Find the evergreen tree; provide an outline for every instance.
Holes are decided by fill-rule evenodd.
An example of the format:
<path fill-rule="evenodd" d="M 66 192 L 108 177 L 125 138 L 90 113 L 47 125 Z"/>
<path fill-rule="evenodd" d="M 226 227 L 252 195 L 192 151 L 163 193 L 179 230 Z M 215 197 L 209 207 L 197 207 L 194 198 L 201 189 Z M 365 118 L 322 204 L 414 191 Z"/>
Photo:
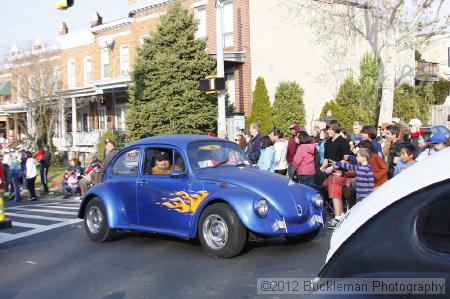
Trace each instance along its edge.
<path fill-rule="evenodd" d="M 434 88 L 435 102 L 431 104 L 438 105 L 443 105 L 446 100 L 447 96 L 449 96 L 450 90 L 450 81 L 444 78 L 440 77 L 438 81 L 434 83 Z"/>
<path fill-rule="evenodd" d="M 424 124 L 426 121 L 422 116 L 418 114 L 420 110 L 419 107 L 421 99 L 416 93 L 414 87 L 407 84 L 403 84 L 395 89 L 394 96 L 394 115 L 398 116 L 403 120 L 407 122 L 413 118 L 419 118 Z"/>
<path fill-rule="evenodd" d="M 197 26 L 192 15 L 177 1 L 169 7 L 165 15 L 161 17 L 161 22 L 153 36 L 146 40 L 143 46 L 139 49 L 132 77 L 132 83 L 129 89 L 130 99 L 126 120 L 128 132 L 132 139 L 137 139 L 141 134 L 148 132 L 153 134 L 192 133 L 204 134 L 214 129 L 217 115 L 216 101 L 213 101 L 199 91 L 199 80 L 214 73 L 215 63 L 208 56 L 205 50 L 207 40 L 194 38 Z"/>
<path fill-rule="evenodd" d="M 258 77 L 256 81 L 256 85 L 253 94 L 252 108 L 251 113 L 247 121 L 247 126 L 254 122 L 260 123 L 261 127 L 261 135 L 267 135 L 273 129 L 274 125 L 270 103 L 267 89 L 266 88 L 264 79 L 262 77 Z"/>
<path fill-rule="evenodd" d="M 304 127 L 305 123 L 305 110 L 303 100 L 304 90 L 300 87 L 298 83 L 294 82 L 280 82 L 280 83 L 276 90 L 275 97 L 273 104 L 273 117 L 275 128 L 282 130 L 283 133 L 289 135 L 289 128 L 292 123 L 297 123 Z"/>
<path fill-rule="evenodd" d="M 361 60 L 360 65 L 360 79 L 359 77 L 360 93 L 359 97 L 361 106 L 366 113 L 367 124 L 373 125 L 377 125 L 378 109 L 378 104 L 380 97 L 380 92 L 378 84 L 378 77 L 379 67 L 376 59 L 371 53 L 366 53 Z"/>
<path fill-rule="evenodd" d="M 354 81 L 353 77 L 350 75 L 341 86 L 335 100 L 336 104 L 340 107 L 340 115 L 333 115 L 340 123 L 341 127 L 345 128 L 351 132 L 351 129 L 354 121 L 359 121 L 364 124 L 368 124 L 368 120 L 366 112 L 359 99 L 360 95 L 360 86 L 356 83 Z"/>

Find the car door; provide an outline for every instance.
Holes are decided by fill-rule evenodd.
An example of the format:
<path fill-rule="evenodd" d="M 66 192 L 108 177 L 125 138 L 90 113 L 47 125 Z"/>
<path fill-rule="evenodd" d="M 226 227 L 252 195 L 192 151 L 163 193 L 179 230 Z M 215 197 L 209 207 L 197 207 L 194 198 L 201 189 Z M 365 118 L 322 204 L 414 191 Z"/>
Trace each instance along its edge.
<path fill-rule="evenodd" d="M 117 158 L 113 160 L 112 165 L 109 169 L 108 178 L 108 184 L 113 190 L 112 194 L 116 195 L 120 199 L 122 207 L 122 215 L 123 223 L 137 225 L 138 223 L 138 217 L 136 201 L 136 181 L 138 178 L 138 171 L 141 158 L 140 147 L 134 147 L 121 152 Z"/>
<path fill-rule="evenodd" d="M 189 230 L 189 221 L 191 216 L 189 197 L 189 178 L 186 171 L 185 162 L 179 150 L 167 147 L 148 147 L 144 149 L 144 161 L 137 184 L 137 200 L 140 225 L 148 227 L 156 231 L 179 236 L 186 236 Z M 155 169 L 158 152 L 164 152 L 169 153 L 171 174 L 159 174 Z"/>

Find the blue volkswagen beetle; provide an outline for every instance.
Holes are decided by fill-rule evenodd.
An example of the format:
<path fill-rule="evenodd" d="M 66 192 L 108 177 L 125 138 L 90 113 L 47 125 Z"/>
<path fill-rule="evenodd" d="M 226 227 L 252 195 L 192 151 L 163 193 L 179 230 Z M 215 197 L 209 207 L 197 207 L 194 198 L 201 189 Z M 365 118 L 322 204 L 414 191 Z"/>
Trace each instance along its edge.
<path fill-rule="evenodd" d="M 245 154 L 237 144 L 222 139 L 196 135 L 167 135 L 143 139 L 131 144 L 120 151 L 111 162 L 105 171 L 103 182 L 91 188 L 84 197 L 77 216 L 84 219 L 85 228 L 88 235 L 93 241 L 102 242 L 111 240 L 119 230 L 136 230 L 164 234 L 186 239 L 199 238 L 202 245 L 207 252 L 214 257 L 227 258 L 238 255 L 250 238 L 267 238 L 283 236 L 290 240 L 302 242 L 312 240 L 321 230 L 325 221 L 325 214 L 322 196 L 313 189 L 296 183 L 283 176 L 262 171 L 253 167 Z"/>

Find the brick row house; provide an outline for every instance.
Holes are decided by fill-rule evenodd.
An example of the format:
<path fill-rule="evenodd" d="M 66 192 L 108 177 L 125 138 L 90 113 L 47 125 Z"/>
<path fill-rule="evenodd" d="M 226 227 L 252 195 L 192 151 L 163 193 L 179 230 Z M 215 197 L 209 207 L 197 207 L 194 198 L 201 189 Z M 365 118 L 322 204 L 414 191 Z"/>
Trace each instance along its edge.
<path fill-rule="evenodd" d="M 318 117 L 325 102 L 335 97 L 340 85 L 349 74 L 359 76 L 359 62 L 364 53 L 371 51 L 371 45 L 363 39 L 354 39 L 351 45 L 342 40 L 333 45 L 318 41 L 316 34 L 323 24 L 304 19 L 315 19 L 315 15 L 303 15 L 301 19 L 291 17 L 296 14 L 285 3 L 295 3 L 299 0 L 223 0 L 223 32 L 225 72 L 230 103 L 234 103 L 236 111 L 248 115 L 251 109 L 252 93 L 257 76 L 264 77 L 271 101 L 280 81 L 297 81 L 305 91 L 303 99 L 306 112 L 307 126 Z M 94 14 L 90 27 L 72 33 L 64 22 L 59 30 L 57 47 L 51 49 L 53 61 L 59 62 L 54 71 L 56 82 L 61 82 L 57 93 L 65 100 L 60 106 L 60 115 L 55 125 L 53 142 L 59 150 L 92 153 L 99 137 L 107 130 L 119 133 L 126 130 L 125 119 L 128 97 L 127 92 L 137 48 L 155 32 L 161 16 L 173 0 L 129 0 L 125 17 L 111 22 L 103 22 L 100 15 Z M 216 17 L 215 0 L 181 0 L 182 5 L 193 13 L 199 25 L 196 37 L 207 37 L 207 51 L 213 59 L 216 55 Z M 12 91 L 10 96 L 1 96 L 0 109 L 0 129 L 7 127 L 18 137 L 20 126 L 15 125 L 23 118 L 29 130 L 33 128 L 29 112 Z M 415 63 L 414 58 L 414 49 L 407 49 L 399 52 L 396 63 L 395 82 L 414 84 Z M 343 2 L 330 4 L 330 9 L 342 11 L 350 10 L 360 17 L 364 17 L 364 9 Z M 0 69 L 0 83 L 13 79 L 5 68 Z M 17 106 L 3 105 L 4 101 L 9 101 Z M 9 89 L 6 83 L 0 91 Z M 338 57 L 341 52 L 346 54 Z"/>
<path fill-rule="evenodd" d="M 53 80 L 59 84 L 57 93 L 63 99 L 58 117 L 55 122 L 52 142 L 58 150 L 85 153 L 92 153 L 99 138 L 106 130 L 119 134 L 126 131 L 125 118 L 128 99 L 127 90 L 131 82 L 130 75 L 138 49 L 156 30 L 160 18 L 173 0 L 165 1 L 145 0 L 147 1 L 129 0 L 128 11 L 123 13 L 128 17 L 109 22 L 103 22 L 101 16 L 97 13 L 93 16 L 90 27 L 82 30 L 71 32 L 65 22 L 60 25 L 57 46 L 50 49 L 40 49 L 41 52 L 52 51 L 52 57 L 55 62 Z M 248 1 L 228 0 L 224 2 L 224 49 L 225 71 L 230 102 L 234 103 L 237 112 L 249 112 L 251 101 L 250 61 L 249 57 Z M 0 68 L 0 90 L 10 90 L 9 95 L 0 95 L 0 131 L 6 133 L 6 127 L 15 129 L 15 123 L 25 122 L 29 133 L 33 131 L 32 117 L 15 93 L 13 88 L 7 87 L 15 84 L 12 72 L 8 72 L 11 65 Z M 200 25 L 196 34 L 198 38 L 208 37 L 207 52 L 215 59 L 215 1 L 208 0 L 198 1 L 182 1 L 183 6 L 192 12 Z M 9 130 L 10 139 L 18 139 L 21 133 L 17 127 L 12 136 Z M 13 53 L 9 59 L 12 63 L 17 62 L 17 53 Z M 12 110 L 11 102 L 19 109 Z"/>

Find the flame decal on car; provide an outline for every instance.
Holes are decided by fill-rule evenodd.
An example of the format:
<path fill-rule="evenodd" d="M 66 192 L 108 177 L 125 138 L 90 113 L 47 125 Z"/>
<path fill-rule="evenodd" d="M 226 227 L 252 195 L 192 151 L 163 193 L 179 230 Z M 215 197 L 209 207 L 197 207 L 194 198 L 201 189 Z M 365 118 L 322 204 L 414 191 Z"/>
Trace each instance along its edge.
<path fill-rule="evenodd" d="M 161 202 L 156 203 L 160 205 L 172 210 L 176 211 L 180 213 L 187 213 L 191 212 L 193 215 L 201 203 L 209 194 L 207 191 L 201 191 L 191 194 L 186 193 L 188 192 L 182 191 L 177 192 L 169 194 L 169 198 L 161 198 Z"/>

